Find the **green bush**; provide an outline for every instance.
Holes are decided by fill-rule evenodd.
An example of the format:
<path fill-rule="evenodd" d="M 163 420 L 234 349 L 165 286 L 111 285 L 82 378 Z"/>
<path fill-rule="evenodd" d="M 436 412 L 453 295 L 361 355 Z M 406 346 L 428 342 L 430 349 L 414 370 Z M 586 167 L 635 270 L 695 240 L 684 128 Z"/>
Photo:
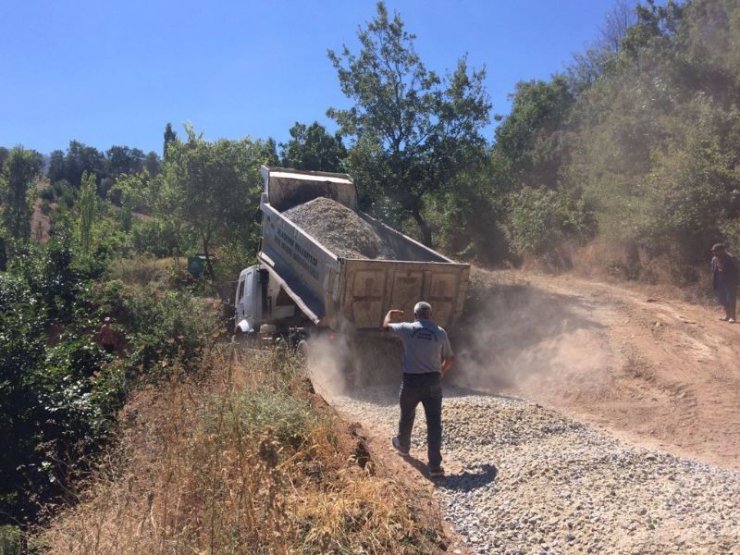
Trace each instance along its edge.
<path fill-rule="evenodd" d="M 151 287 L 127 286 L 116 280 L 93 282 L 103 267 L 92 258 L 84 266 L 77 263 L 69 241 L 56 237 L 45 246 L 29 244 L 14 246 L 9 272 L 0 273 L 0 420 L 0 524 L 33 522 L 42 506 L 64 493 L 75 473 L 81 470 L 106 439 L 126 395 L 139 380 L 151 381 L 170 377 L 174 370 L 193 371 L 202 366 L 201 357 L 215 338 L 217 304 L 193 298 L 188 292 L 162 291 Z M 115 355 L 104 353 L 95 340 L 103 314 L 112 317 L 121 343 Z"/>
<path fill-rule="evenodd" d="M 196 300 L 186 292 L 169 291 L 162 293 L 149 288 L 125 298 L 123 303 L 129 328 L 131 332 L 128 338 L 130 346 L 129 364 L 141 374 L 153 379 L 169 376 L 174 368 L 182 368 L 185 372 L 194 371 L 201 367 L 203 354 L 215 339 L 219 324 L 217 318 L 218 312 L 205 301 Z"/>
<path fill-rule="evenodd" d="M 60 202 L 62 204 L 67 208 L 72 208 L 75 204 L 77 199 L 78 193 L 77 189 L 73 187 L 65 180 L 62 180 L 55 183 L 53 187 Z"/>
<path fill-rule="evenodd" d="M 20 555 L 23 553 L 22 540 L 22 533 L 19 527 L 15 526 L 0 526 L 0 555 Z"/>
<path fill-rule="evenodd" d="M 272 437 L 281 443 L 296 448 L 307 440 L 308 432 L 315 423 L 317 418 L 316 414 L 305 400 L 299 399 L 287 392 L 261 389 L 234 396 L 226 400 L 227 408 L 224 415 L 228 426 L 234 429 L 240 429 L 245 434 L 253 437 L 269 432 Z M 224 402 L 223 397 L 213 401 L 220 404 Z M 217 421 L 211 420 L 210 427 L 215 428 Z M 210 410 L 216 409 L 215 404 Z"/>
<path fill-rule="evenodd" d="M 47 201 L 47 203 L 53 202 L 56 198 L 56 190 L 52 187 L 46 187 L 39 192 L 39 198 L 43 200 Z"/>
<path fill-rule="evenodd" d="M 191 244 L 192 238 L 181 229 L 174 226 L 171 222 L 154 219 L 140 221 L 136 221 L 132 227 L 132 244 L 137 253 L 150 254 L 157 257 L 167 257 L 182 253 L 187 250 L 187 246 Z"/>
<path fill-rule="evenodd" d="M 565 191 L 525 187 L 520 191 L 511 194 L 509 207 L 510 239 L 513 246 L 519 254 L 543 255 L 549 250 L 557 248 L 567 239 L 580 240 L 592 236 L 595 226 L 592 212 L 584 200 Z"/>
<path fill-rule="evenodd" d="M 117 388 L 113 369 L 105 370 L 106 382 L 98 381 L 109 360 L 94 342 L 95 304 L 91 294 L 90 275 L 74 267 L 69 242 L 62 239 L 51 240 L 46 246 L 28 244 L 15 247 L 9 273 L 0 274 L 0 376 L 0 421 L 10 424 L 0 427 L 3 448 L 0 453 L 0 525 L 7 519 L 14 522 L 32 521 L 43 503 L 63 492 L 69 474 L 86 455 L 94 451 L 107 433 L 125 392 Z"/>
<path fill-rule="evenodd" d="M 61 197 L 65 191 L 72 188 L 68 181 L 64 179 L 56 181 L 51 186 L 55 193 L 55 197 Z"/>

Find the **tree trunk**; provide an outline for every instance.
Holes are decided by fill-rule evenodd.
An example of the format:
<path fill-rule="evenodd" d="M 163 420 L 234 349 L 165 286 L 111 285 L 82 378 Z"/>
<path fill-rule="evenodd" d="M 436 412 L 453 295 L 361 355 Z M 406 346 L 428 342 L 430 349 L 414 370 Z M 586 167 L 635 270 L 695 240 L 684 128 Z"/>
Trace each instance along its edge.
<path fill-rule="evenodd" d="M 421 236 L 421 242 L 426 246 L 433 249 L 432 235 L 432 231 L 430 227 L 424 219 L 418 209 L 413 209 L 411 214 L 417 225 Z"/>
<path fill-rule="evenodd" d="M 215 273 L 212 265 L 210 253 L 209 251 L 210 237 L 206 237 L 205 235 L 202 235 L 202 239 L 203 253 L 206 259 L 206 272 L 210 278 L 211 282 L 215 284 Z"/>

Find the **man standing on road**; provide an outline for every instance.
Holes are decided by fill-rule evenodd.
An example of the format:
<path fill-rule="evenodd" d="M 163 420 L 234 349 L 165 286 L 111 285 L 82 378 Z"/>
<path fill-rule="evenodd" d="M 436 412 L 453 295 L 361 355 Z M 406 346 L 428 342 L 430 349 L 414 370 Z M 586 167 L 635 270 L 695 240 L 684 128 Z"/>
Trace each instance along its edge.
<path fill-rule="evenodd" d="M 737 264 L 734 258 L 728 253 L 727 253 L 723 244 L 719 243 L 712 247 L 713 258 L 711 263 L 714 289 L 718 299 L 725 309 L 725 317 L 720 319 L 733 323 L 736 321 L 736 302 L 739 277 Z"/>
<path fill-rule="evenodd" d="M 431 478 L 444 476 L 441 452 L 442 428 L 441 420 L 442 408 L 442 396 L 441 379 L 452 365 L 454 357 L 446 331 L 432 320 L 432 307 L 428 302 L 420 301 L 414 307 L 414 322 L 391 323 L 393 319 L 404 316 L 403 310 L 389 310 L 384 319 L 383 329 L 391 332 L 402 340 L 404 353 L 403 370 L 403 379 L 400 394 L 400 416 L 398 434 L 392 438 L 392 444 L 397 450 L 405 455 L 409 453 L 416 408 L 421 401 L 426 415 L 429 471 Z"/>

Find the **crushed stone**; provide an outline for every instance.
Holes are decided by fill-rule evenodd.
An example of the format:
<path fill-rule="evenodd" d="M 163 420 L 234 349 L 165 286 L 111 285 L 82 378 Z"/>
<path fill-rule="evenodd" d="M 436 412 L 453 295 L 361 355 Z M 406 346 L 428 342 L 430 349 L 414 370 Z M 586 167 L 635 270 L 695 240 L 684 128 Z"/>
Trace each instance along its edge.
<path fill-rule="evenodd" d="M 664 554 L 683 553 L 736 553 L 740 542 L 740 471 L 719 468 L 659 451 L 630 445 L 604 432 L 565 417 L 555 411 L 522 400 L 500 397 L 446 385 L 443 406 L 443 453 L 447 479 L 435 483 L 435 492 L 447 521 L 454 527 L 468 551 L 475 554 L 638 553 Z M 398 416 L 396 385 L 372 387 L 330 400 L 340 414 L 389 439 L 395 433 Z M 412 439 L 411 456 L 426 463 L 426 446 L 424 413 L 419 409 Z"/>
<path fill-rule="evenodd" d="M 356 212 L 336 201 L 322 196 L 284 211 L 282 215 L 304 230 L 336 256 L 352 259 L 378 259 L 395 260 L 399 258 L 393 247 L 378 233 L 374 227 Z"/>

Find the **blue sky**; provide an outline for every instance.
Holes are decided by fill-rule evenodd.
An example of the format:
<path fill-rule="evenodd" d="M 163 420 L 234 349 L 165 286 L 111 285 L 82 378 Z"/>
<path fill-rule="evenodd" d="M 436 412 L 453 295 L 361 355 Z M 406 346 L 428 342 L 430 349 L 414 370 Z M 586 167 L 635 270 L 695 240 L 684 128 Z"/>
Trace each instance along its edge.
<path fill-rule="evenodd" d="M 187 120 L 208 139 L 250 137 L 286 141 L 293 123 L 318 121 L 332 130 L 334 125 L 325 115 L 327 107 L 348 107 L 326 53 L 328 49 L 340 50 L 343 44 L 357 51 L 357 28 L 374 18 L 375 0 L 212 1 L 104 0 L 3 0 L 0 15 L 0 146 L 20 145 L 47 153 L 55 149 L 65 149 L 72 138 L 102 150 L 118 144 L 161 152 L 164 126 L 170 121 L 180 135 Z M 486 85 L 495 113 L 507 114 L 510 108 L 507 98 L 518 81 L 549 77 L 564 68 L 573 54 L 594 40 L 614 0 L 387 0 L 389 11 L 398 11 L 409 30 L 417 35 L 416 49 L 427 66 L 441 73 L 453 69 L 458 59 L 467 52 L 470 67 L 487 69 Z M 484 131 L 489 141 L 493 136 L 493 124 Z"/>

